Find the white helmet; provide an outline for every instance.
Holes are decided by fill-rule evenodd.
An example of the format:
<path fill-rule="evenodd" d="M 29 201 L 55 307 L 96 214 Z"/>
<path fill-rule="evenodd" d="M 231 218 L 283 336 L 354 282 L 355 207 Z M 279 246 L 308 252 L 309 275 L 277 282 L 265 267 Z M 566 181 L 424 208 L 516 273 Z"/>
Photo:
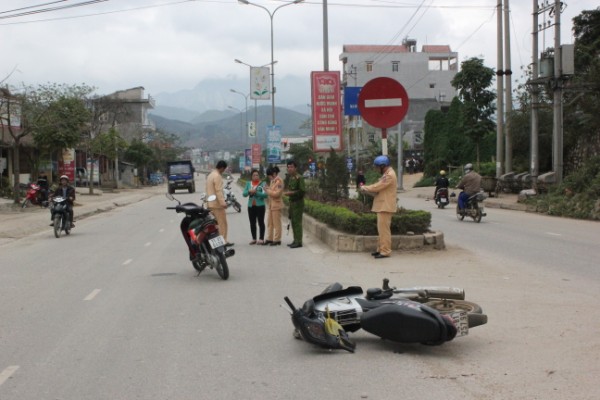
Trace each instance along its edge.
<path fill-rule="evenodd" d="M 464 170 L 465 172 L 469 172 L 473 170 L 473 165 L 470 163 L 469 163 L 464 166 Z"/>
<path fill-rule="evenodd" d="M 60 175 L 59 181 L 63 179 L 66 179 L 68 183 L 69 179 L 70 178 L 66 175 L 62 175 L 61 177 Z"/>

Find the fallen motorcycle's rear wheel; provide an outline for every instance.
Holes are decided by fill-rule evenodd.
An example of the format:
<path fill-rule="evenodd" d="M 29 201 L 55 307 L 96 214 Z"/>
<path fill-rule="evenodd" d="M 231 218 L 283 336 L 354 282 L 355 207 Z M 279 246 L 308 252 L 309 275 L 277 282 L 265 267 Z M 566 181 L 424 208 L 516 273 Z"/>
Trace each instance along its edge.
<path fill-rule="evenodd" d="M 487 315 L 483 314 L 482 307 L 475 303 L 463 300 L 433 300 L 424 304 L 435 309 L 443 314 L 449 314 L 456 311 L 463 311 L 467 312 L 468 322 L 469 328 L 479 326 L 487 323 Z"/>

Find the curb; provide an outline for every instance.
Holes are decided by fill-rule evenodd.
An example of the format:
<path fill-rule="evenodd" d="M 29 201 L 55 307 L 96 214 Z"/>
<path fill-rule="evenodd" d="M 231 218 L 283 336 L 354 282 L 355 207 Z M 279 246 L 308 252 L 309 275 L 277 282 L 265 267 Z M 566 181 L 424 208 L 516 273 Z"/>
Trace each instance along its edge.
<path fill-rule="evenodd" d="M 376 251 L 378 243 L 378 236 L 352 235 L 335 230 L 305 214 L 303 216 L 303 228 L 324 243 L 337 252 L 369 252 Z M 405 251 L 444 250 L 445 246 L 443 233 L 439 231 L 434 231 L 421 235 L 392 235 L 392 250 Z"/>

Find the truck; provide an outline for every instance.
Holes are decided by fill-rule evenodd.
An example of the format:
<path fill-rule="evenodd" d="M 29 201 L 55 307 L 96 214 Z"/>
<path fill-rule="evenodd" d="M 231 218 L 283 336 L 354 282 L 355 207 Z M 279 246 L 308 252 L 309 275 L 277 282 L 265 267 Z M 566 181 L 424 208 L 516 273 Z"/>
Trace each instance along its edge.
<path fill-rule="evenodd" d="M 167 164 L 168 188 L 168 193 L 173 194 L 178 189 L 187 189 L 189 193 L 195 193 L 195 187 L 194 174 L 195 170 L 191 160 L 180 160 L 178 161 L 168 161 Z"/>

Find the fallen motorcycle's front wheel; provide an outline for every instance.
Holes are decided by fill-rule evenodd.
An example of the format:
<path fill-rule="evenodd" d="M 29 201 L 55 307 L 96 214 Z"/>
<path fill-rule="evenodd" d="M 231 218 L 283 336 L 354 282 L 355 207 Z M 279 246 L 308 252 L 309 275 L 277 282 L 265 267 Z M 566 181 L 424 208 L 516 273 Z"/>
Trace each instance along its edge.
<path fill-rule="evenodd" d="M 241 211 L 241 204 L 239 202 L 235 201 L 233 203 L 233 207 L 236 212 L 240 213 Z"/>

